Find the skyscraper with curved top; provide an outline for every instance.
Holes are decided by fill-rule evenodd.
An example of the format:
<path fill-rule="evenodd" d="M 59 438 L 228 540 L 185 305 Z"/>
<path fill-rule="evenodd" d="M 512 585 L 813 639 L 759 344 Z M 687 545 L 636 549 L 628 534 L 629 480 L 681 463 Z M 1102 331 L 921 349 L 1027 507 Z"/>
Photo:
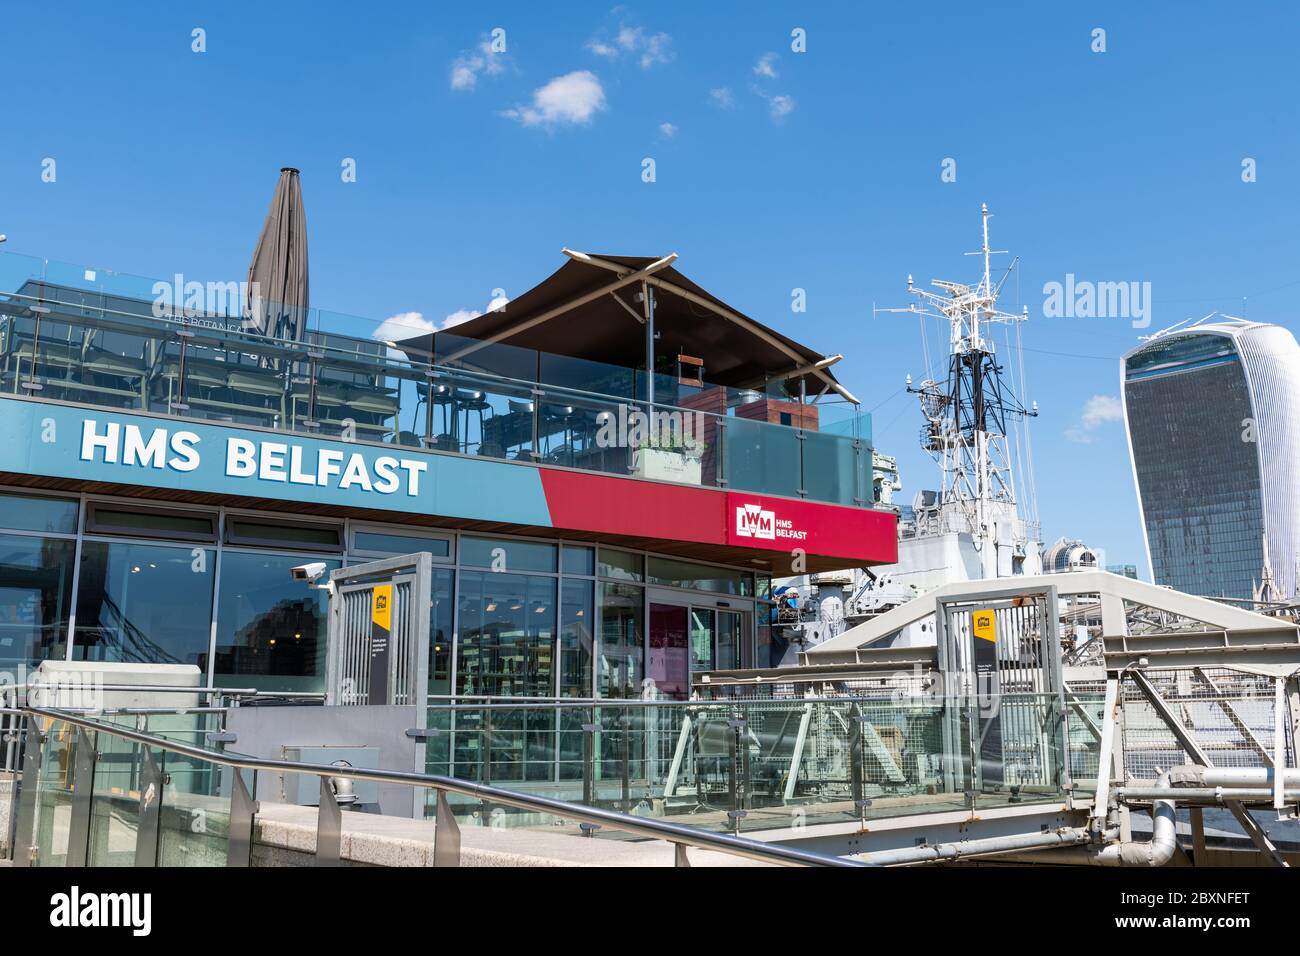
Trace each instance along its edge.
<path fill-rule="evenodd" d="M 1300 554 L 1300 348 L 1291 332 L 1280 326 L 1220 317 L 1161 333 L 1121 359 L 1121 382 L 1125 422 L 1153 582 L 1202 596 L 1251 600 L 1267 576 L 1282 597 L 1295 595 Z"/>

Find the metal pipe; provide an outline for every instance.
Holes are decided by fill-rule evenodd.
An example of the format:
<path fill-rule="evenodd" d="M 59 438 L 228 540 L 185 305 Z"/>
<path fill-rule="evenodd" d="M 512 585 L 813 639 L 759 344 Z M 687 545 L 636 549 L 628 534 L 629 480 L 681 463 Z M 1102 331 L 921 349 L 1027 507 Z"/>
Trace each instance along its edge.
<path fill-rule="evenodd" d="M 1171 788 L 1145 787 L 1130 787 L 1120 788 L 1116 791 L 1118 799 L 1134 801 L 1146 801 L 1168 799 L 1180 803 L 1195 801 L 1208 801 L 1216 803 L 1257 799 L 1271 800 L 1275 791 L 1267 786 L 1254 788 L 1217 786 L 1200 788 L 1179 787 Z M 1290 788 L 1285 791 L 1285 795 L 1288 800 L 1300 799 L 1300 789 Z"/>
<path fill-rule="evenodd" d="M 1188 766 L 1177 768 L 1171 771 L 1171 778 L 1181 783 L 1185 781 L 1198 783 L 1206 787 L 1240 788 L 1245 787 L 1273 787 L 1277 781 L 1274 768 L 1241 768 L 1206 766 Z M 1287 788 L 1300 787 L 1300 769 L 1285 769 L 1282 780 Z"/>
<path fill-rule="evenodd" d="M 1072 847 L 1037 858 L 1030 858 L 1025 862 L 1043 862 L 1100 866 L 1137 866 L 1156 867 L 1165 865 L 1172 857 L 1177 847 L 1175 819 L 1175 805 L 1173 799 L 1157 799 L 1153 808 L 1153 832 L 1151 841 L 1122 841 L 1105 844 Z M 1162 773 L 1157 782 L 1157 789 L 1169 790 L 1169 773 Z"/>
<path fill-rule="evenodd" d="M 866 853 L 859 856 L 863 861 L 883 866 L 892 866 L 949 861 L 982 856 L 989 856 L 1011 852 L 1072 846 L 1087 843 L 1091 838 L 1087 830 L 1079 827 L 1045 832 L 904 848 Z"/>

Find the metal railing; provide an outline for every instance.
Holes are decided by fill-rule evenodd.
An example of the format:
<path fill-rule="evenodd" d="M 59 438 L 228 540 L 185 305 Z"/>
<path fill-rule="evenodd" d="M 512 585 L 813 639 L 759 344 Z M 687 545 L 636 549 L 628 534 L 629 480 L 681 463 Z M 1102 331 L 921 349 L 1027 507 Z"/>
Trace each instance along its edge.
<path fill-rule="evenodd" d="M 433 865 L 456 866 L 460 861 L 460 830 L 447 802 L 448 793 L 580 823 L 585 831 L 603 827 L 674 845 L 676 865 L 689 865 L 685 848 L 712 850 L 758 862 L 798 866 L 861 866 L 857 861 L 734 836 L 437 775 L 276 760 L 213 751 L 56 709 L 26 707 L 1 711 L 26 718 L 26 748 L 11 844 L 15 866 L 49 863 L 51 855 L 44 857 L 37 839 L 38 816 L 54 817 L 41 808 L 68 805 L 66 844 L 54 858 L 68 865 L 95 865 L 99 851 L 92 852 L 92 831 L 96 817 L 134 812 L 135 836 L 131 857 L 136 866 L 157 866 L 164 832 L 182 838 L 184 827 L 173 832 L 161 824 L 171 777 L 163 772 L 168 758 L 182 758 L 182 770 L 225 768 L 230 771 L 225 866 L 252 865 L 257 772 L 319 776 L 321 797 L 318 813 L 315 853 L 317 865 L 338 865 L 341 860 L 342 811 L 335 795 L 335 780 L 411 786 L 435 792 L 436 802 Z M 133 745 L 128 762 L 134 789 L 101 788 L 98 761 L 103 760 L 101 735 Z M 253 771 L 253 786 L 250 791 L 240 771 Z M 52 730 L 60 723 L 64 740 L 52 740 Z M 138 790 L 138 802 L 120 799 Z M 96 809 L 100 801 L 117 805 Z M 51 743 L 62 748 L 51 752 Z"/>

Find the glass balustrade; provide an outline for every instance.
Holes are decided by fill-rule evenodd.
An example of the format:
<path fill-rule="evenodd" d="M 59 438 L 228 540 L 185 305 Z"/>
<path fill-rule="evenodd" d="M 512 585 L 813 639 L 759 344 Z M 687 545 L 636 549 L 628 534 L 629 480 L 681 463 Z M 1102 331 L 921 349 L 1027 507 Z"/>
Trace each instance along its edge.
<path fill-rule="evenodd" d="M 0 256 L 0 394 L 155 413 L 229 424 L 708 487 L 716 487 L 850 505 L 871 506 L 870 419 L 846 404 L 801 406 L 774 384 L 764 391 L 680 383 L 675 377 L 655 373 L 652 404 L 645 371 L 456 336 L 399 316 L 382 323 L 320 310 L 257 303 L 272 335 L 246 329 L 240 290 L 188 282 L 179 276 L 167 282 L 5 253 Z"/>
<path fill-rule="evenodd" d="M 473 703 L 431 706 L 428 725 L 437 729 L 427 753 L 427 771 L 642 815 L 683 817 L 692 824 L 718 830 L 776 828 L 807 823 L 954 810 L 1063 799 L 1069 769 L 1095 774 L 1095 742 L 1078 734 L 1072 723 L 1067 746 L 1060 700 L 1050 695 L 1005 695 L 977 701 L 936 699 L 931 697 L 580 703 L 562 705 Z M 454 798 L 457 813 L 472 816 L 509 812 Z"/>

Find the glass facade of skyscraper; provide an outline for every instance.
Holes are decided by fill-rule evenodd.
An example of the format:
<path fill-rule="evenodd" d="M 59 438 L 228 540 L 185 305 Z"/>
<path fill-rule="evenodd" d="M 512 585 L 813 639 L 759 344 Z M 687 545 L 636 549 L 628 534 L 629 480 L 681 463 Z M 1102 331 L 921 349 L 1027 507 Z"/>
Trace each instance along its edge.
<path fill-rule="evenodd" d="M 1201 596 L 1250 599 L 1264 568 L 1264 514 L 1258 442 L 1252 432 L 1254 415 L 1247 377 L 1232 337 L 1208 334 L 1179 336 L 1156 341 L 1128 357 L 1125 367 L 1125 405 L 1131 448 L 1155 582 Z"/>

